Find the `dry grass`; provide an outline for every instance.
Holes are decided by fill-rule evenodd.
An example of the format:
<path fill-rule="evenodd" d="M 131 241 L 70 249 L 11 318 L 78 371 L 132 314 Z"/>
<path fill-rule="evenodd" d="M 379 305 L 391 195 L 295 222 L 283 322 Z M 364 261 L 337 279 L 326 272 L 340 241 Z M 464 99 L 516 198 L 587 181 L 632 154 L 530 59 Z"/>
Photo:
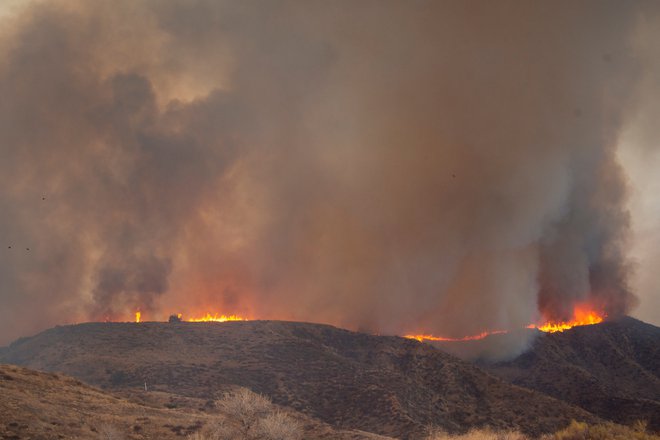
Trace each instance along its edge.
<path fill-rule="evenodd" d="M 449 434 L 442 430 L 435 428 L 431 428 L 426 440 L 527 440 L 527 437 L 520 433 L 515 431 L 495 431 L 488 429 L 474 429 L 464 434 L 454 435 Z"/>
<path fill-rule="evenodd" d="M 123 440 L 125 436 L 120 429 L 113 425 L 109 424 L 102 424 L 98 430 L 98 436 L 99 440 Z"/>
<path fill-rule="evenodd" d="M 573 421 L 568 427 L 553 434 L 549 434 L 541 437 L 540 440 L 660 440 L 660 436 L 647 432 L 645 423 L 641 422 L 636 422 L 633 427 L 629 427 L 608 422 L 603 424 L 591 425 L 585 423 Z M 530 440 L 532 439 L 518 432 L 512 431 L 495 431 L 487 429 L 472 430 L 464 434 L 455 435 L 449 434 L 441 430 L 432 428 L 425 440 Z"/>
<path fill-rule="evenodd" d="M 589 425 L 585 423 L 573 421 L 568 427 L 554 434 L 542 437 L 542 440 L 660 440 L 660 436 L 646 432 L 646 424 L 642 422 L 635 423 L 633 427 L 629 427 L 612 423 L 607 423 L 596 425 Z"/>

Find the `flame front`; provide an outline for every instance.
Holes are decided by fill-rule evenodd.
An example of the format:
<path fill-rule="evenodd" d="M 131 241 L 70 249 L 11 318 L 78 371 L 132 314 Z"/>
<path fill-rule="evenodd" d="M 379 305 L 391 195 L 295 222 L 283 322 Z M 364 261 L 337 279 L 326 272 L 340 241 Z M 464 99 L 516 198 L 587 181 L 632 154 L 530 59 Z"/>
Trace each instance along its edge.
<path fill-rule="evenodd" d="M 578 326 L 591 325 L 601 323 L 607 317 L 605 313 L 600 313 L 586 306 L 579 305 L 575 307 L 572 320 L 566 321 L 549 320 L 541 324 L 530 324 L 525 327 L 549 333 L 561 332 Z M 509 332 L 508 330 L 495 330 L 493 331 L 485 331 L 479 334 L 466 336 L 459 338 L 444 337 L 427 334 L 405 335 L 404 338 L 414 339 L 421 342 L 425 341 L 436 341 L 453 342 L 479 340 L 495 334 L 505 334 Z"/>
<path fill-rule="evenodd" d="M 577 326 L 591 325 L 601 323 L 606 318 L 606 314 L 598 312 L 586 306 L 576 306 L 571 320 L 566 321 L 550 320 L 544 322 L 540 324 L 530 324 L 524 327 L 549 333 L 562 332 Z M 419 334 L 408 334 L 403 337 L 410 339 L 414 339 L 420 342 L 428 341 L 456 342 L 481 340 L 491 335 L 502 334 L 506 334 L 510 330 L 493 330 L 491 331 L 484 331 L 478 334 L 459 337 L 447 337 L 423 333 Z M 235 314 L 229 314 L 229 315 L 217 313 L 212 314 L 208 312 L 201 316 L 187 319 L 183 319 L 183 315 L 180 313 L 175 314 L 180 321 L 189 322 L 218 322 L 247 321 L 248 319 Z M 135 323 L 141 323 L 141 310 L 135 311 Z"/>
<path fill-rule="evenodd" d="M 544 332 L 554 333 L 555 332 L 562 332 L 577 326 L 591 325 L 601 323 L 606 316 L 604 313 L 600 313 L 582 306 L 577 306 L 574 310 L 573 318 L 569 321 L 548 321 L 540 325 L 531 324 L 526 327 L 529 328 L 534 328 Z"/>
<path fill-rule="evenodd" d="M 239 321 L 246 321 L 247 319 L 237 315 L 228 315 L 220 314 L 216 313 L 212 315 L 209 313 L 205 313 L 207 314 L 201 317 L 187 319 L 184 321 L 193 322 L 218 322 Z M 177 315 L 181 318 L 181 313 Z"/>
<path fill-rule="evenodd" d="M 497 334 L 504 334 L 509 332 L 506 330 L 496 330 L 492 331 L 487 331 L 480 333 L 476 335 L 472 335 L 459 338 L 441 337 L 427 334 L 411 335 L 406 335 L 403 337 L 410 339 L 415 339 L 422 343 L 425 340 L 434 341 L 438 341 L 453 342 L 464 341 L 479 340 L 484 338 L 490 335 Z"/>

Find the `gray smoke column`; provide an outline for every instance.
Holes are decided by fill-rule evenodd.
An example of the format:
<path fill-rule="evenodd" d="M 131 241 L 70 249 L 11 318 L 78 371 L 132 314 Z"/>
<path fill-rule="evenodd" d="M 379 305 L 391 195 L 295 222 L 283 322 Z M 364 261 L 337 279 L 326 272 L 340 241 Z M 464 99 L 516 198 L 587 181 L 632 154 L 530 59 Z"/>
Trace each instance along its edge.
<path fill-rule="evenodd" d="M 322 322 L 381 333 L 429 332 L 459 337 L 489 329 L 517 328 L 542 318 L 569 318 L 575 304 L 589 302 L 613 316 L 626 312 L 635 300 L 628 287 L 626 179 L 617 161 L 616 145 L 640 68 L 630 51 L 631 37 L 643 8 L 634 2 L 274 1 L 59 1 L 31 2 L 2 20 L 0 45 L 0 343 L 61 322 L 128 318 L 140 307 L 144 319 L 165 319 L 169 314 L 207 311 Z"/>

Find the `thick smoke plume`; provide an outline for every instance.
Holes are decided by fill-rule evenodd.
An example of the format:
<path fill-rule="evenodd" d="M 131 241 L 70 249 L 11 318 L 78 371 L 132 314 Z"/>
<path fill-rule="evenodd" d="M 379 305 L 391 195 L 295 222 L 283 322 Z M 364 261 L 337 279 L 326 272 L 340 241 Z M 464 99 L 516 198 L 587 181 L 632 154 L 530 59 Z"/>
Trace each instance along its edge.
<path fill-rule="evenodd" d="M 0 323 L 0 343 L 60 322 L 127 318 L 139 307 L 145 319 L 162 319 L 176 311 L 217 311 L 254 317 L 315 321 L 382 333 L 422 331 L 458 337 L 494 328 L 518 328 L 540 318 L 569 318 L 576 303 L 589 302 L 613 317 L 626 312 L 635 300 L 628 287 L 626 185 L 615 148 L 640 68 L 631 53 L 631 37 L 643 8 L 633 2 L 283 1 L 61 1 L 32 2 L 3 19 L 0 35 Z"/>

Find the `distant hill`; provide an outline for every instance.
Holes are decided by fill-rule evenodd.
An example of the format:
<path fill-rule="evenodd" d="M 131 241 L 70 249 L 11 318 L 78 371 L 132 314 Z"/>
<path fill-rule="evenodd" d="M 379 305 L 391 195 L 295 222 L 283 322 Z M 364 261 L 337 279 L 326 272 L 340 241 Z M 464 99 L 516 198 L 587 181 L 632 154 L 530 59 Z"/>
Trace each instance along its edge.
<path fill-rule="evenodd" d="M 650 429 L 660 432 L 660 328 L 626 316 L 621 320 L 588 326 L 578 327 L 562 333 L 544 334 L 536 339 L 529 350 L 512 360 L 494 363 L 480 362 L 480 366 L 514 384 L 537 390 L 581 407 L 604 418 L 620 423 L 629 424 L 639 419 L 648 420 Z"/>
<path fill-rule="evenodd" d="M 272 397 L 274 401 L 343 429 L 357 429 L 402 438 L 418 437 L 432 424 L 453 431 L 487 425 L 497 428 L 519 428 L 528 433 L 550 432 L 564 426 L 572 419 L 596 421 L 594 416 L 583 410 L 534 391 L 512 385 L 483 371 L 477 367 L 425 344 L 398 337 L 376 336 L 352 332 L 324 325 L 270 321 L 220 323 L 95 323 L 56 327 L 33 337 L 18 340 L 5 350 L 0 361 L 48 371 L 59 371 L 109 390 L 140 390 L 146 381 L 150 390 L 203 399 L 212 398 L 228 384 L 240 385 Z"/>
<path fill-rule="evenodd" d="M 122 397 L 93 388 L 74 379 L 60 374 L 44 373 L 16 366 L 0 364 L 0 438 L 9 440 L 30 439 L 89 439 L 110 438 L 99 435 L 103 430 L 118 432 L 117 438 L 173 440 L 213 425 L 223 414 L 200 399 L 185 398 L 158 392 L 141 393 L 139 397 L 132 393 Z M 322 423 L 305 416 L 289 411 L 290 415 L 302 424 L 306 440 L 386 440 L 388 438 L 356 431 L 337 431 Z"/>

